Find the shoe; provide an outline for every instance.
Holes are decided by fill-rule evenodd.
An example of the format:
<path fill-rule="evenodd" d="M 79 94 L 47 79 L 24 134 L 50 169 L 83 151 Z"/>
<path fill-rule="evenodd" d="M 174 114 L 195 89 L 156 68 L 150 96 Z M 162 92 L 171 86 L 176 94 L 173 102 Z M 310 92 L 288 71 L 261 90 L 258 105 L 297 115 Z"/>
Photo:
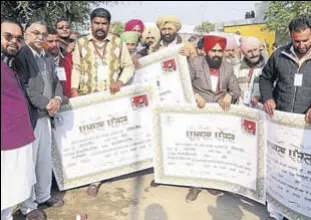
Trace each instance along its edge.
<path fill-rule="evenodd" d="M 207 191 L 211 194 L 215 196 L 222 196 L 224 193 L 218 190 L 211 189 L 207 189 Z"/>
<path fill-rule="evenodd" d="M 201 191 L 201 189 L 197 188 L 190 188 L 188 193 L 186 197 L 186 200 L 189 201 L 195 201 L 197 199 L 198 195 Z"/>
<path fill-rule="evenodd" d="M 41 203 L 39 204 L 41 205 L 45 205 L 49 207 L 62 207 L 64 205 L 64 201 L 62 199 L 52 198 L 51 196 L 51 198 L 46 201 L 47 202 Z"/>
<path fill-rule="evenodd" d="M 161 185 L 156 183 L 155 184 L 155 180 L 152 180 L 150 184 L 151 187 L 157 187 Z"/>
<path fill-rule="evenodd" d="M 25 215 L 26 219 L 29 220 L 46 220 L 46 218 L 43 212 L 37 209 L 34 210 Z"/>
<path fill-rule="evenodd" d="M 94 184 L 90 184 L 87 190 L 88 195 L 91 196 L 96 197 L 98 194 L 100 186 L 100 183 L 92 183 Z"/>

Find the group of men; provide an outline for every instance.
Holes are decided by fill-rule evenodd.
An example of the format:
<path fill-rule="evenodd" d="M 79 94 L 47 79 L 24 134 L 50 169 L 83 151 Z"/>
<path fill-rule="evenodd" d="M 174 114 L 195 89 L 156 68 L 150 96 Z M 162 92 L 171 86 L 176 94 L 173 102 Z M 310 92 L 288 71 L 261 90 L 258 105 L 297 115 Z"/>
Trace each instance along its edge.
<path fill-rule="evenodd" d="M 109 32 L 111 19 L 110 12 L 103 8 L 97 8 L 90 14 L 91 26 L 91 34 L 73 40 L 68 19 L 59 19 L 53 29 L 41 21 L 31 21 L 26 25 L 25 32 L 19 23 L 11 19 L 2 19 L 1 24 L 1 166 L 1 220 L 12 219 L 13 207 L 19 204 L 20 211 L 29 219 L 46 219 L 43 212 L 38 209 L 38 205 L 44 204 L 49 206 L 60 207 L 64 205 L 62 199 L 51 198 L 52 170 L 51 145 L 51 131 L 53 127 L 53 118 L 62 104 L 70 98 L 97 92 L 108 91 L 112 94 L 117 93 L 122 86 L 128 85 L 139 65 L 138 59 L 165 48 L 180 44 L 184 45 L 180 50 L 180 54 L 187 57 L 194 95 L 199 108 L 204 108 L 206 103 L 218 103 L 224 110 L 228 110 L 231 104 L 239 104 L 260 108 L 261 102 L 265 111 L 271 116 L 275 110 L 304 114 L 307 123 L 311 123 L 311 17 L 294 18 L 290 23 L 291 44 L 278 48 L 266 63 L 260 49 L 260 41 L 253 37 L 243 38 L 240 42 L 224 37 L 207 35 L 195 44 L 183 40 L 178 34 L 182 24 L 176 16 L 164 16 L 157 20 L 157 28 L 144 28 L 143 22 L 137 19 L 127 22 L 124 33 L 119 37 Z M 195 200 L 202 189 L 191 188 L 186 198 L 191 201 Z M 88 188 L 88 195 L 96 196 L 101 183 L 93 183 Z M 268 205 L 272 217 L 278 220 L 283 217 Z M 220 191 L 208 189 L 214 195 L 221 195 Z M 242 56 L 237 56 L 237 50 L 241 50 Z"/>

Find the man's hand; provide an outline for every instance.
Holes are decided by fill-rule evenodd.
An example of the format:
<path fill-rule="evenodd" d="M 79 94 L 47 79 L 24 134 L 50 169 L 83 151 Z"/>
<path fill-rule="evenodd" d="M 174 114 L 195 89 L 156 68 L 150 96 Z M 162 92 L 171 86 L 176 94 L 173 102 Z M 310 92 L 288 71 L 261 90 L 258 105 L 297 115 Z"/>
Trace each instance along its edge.
<path fill-rule="evenodd" d="M 232 97 L 228 92 L 226 95 L 221 98 L 220 98 L 218 102 L 220 106 L 221 106 L 224 111 L 230 110 L 229 109 L 231 104 L 232 98 Z"/>
<path fill-rule="evenodd" d="M 184 46 L 185 47 L 182 47 L 179 51 L 180 54 L 187 57 L 190 57 L 190 49 Z"/>
<path fill-rule="evenodd" d="M 123 85 L 123 83 L 119 80 L 116 82 L 112 82 L 110 86 L 110 92 L 111 94 L 115 94 L 116 92 L 120 91 L 120 89 Z"/>
<path fill-rule="evenodd" d="M 272 99 L 268 99 L 264 104 L 264 108 L 265 112 L 271 116 L 273 116 L 274 112 L 274 111 L 276 108 L 276 104 L 274 100 Z"/>
<path fill-rule="evenodd" d="M 71 88 L 71 97 L 75 97 L 79 96 L 78 90 L 73 88 L 72 90 Z"/>
<path fill-rule="evenodd" d="M 136 69 L 140 67 L 140 64 L 137 57 L 135 56 L 133 57 L 132 58 L 133 64 L 134 64 Z"/>
<path fill-rule="evenodd" d="M 206 102 L 202 96 L 201 96 L 197 93 L 195 93 L 195 97 L 197 105 L 199 108 L 204 108 L 206 103 Z"/>
<path fill-rule="evenodd" d="M 48 112 L 50 116 L 54 116 L 58 111 L 60 107 L 61 102 L 60 101 L 60 100 L 56 98 L 52 98 L 54 99 L 51 99 L 46 107 L 46 109 Z"/>
<path fill-rule="evenodd" d="M 310 124 L 311 124 L 311 107 L 310 107 L 307 112 L 305 118 L 306 122 Z"/>
<path fill-rule="evenodd" d="M 255 106 L 258 104 L 258 101 L 260 97 L 258 96 L 254 96 L 251 100 L 251 103 L 254 107 Z"/>
<path fill-rule="evenodd" d="M 68 44 L 68 45 L 66 49 L 66 52 L 69 53 L 70 53 L 74 50 L 75 46 L 75 43 L 72 43 Z"/>

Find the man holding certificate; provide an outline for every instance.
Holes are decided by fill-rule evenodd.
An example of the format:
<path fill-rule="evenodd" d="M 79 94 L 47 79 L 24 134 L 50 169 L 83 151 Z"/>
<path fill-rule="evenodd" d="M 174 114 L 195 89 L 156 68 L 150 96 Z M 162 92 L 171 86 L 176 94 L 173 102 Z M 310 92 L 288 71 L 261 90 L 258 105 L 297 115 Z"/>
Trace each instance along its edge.
<path fill-rule="evenodd" d="M 110 90 L 111 94 L 118 92 L 122 86 L 126 84 L 132 77 L 134 73 L 134 65 L 128 50 L 126 46 L 121 39 L 109 33 L 108 33 L 111 17 L 110 12 L 103 8 L 97 8 L 90 14 L 91 24 L 91 29 L 92 33 L 80 39 L 77 43 L 73 55 L 73 67 L 71 79 L 71 91 L 73 97 L 92 93 L 106 91 Z M 100 183 L 90 184 L 88 190 L 88 194 L 93 196 L 97 195 Z"/>
<path fill-rule="evenodd" d="M 207 55 L 194 57 L 189 59 L 189 66 L 192 85 L 198 107 L 203 108 L 207 102 L 218 102 L 224 110 L 228 110 L 231 103 L 237 101 L 241 93 L 238 81 L 234 73 L 232 64 L 223 61 L 223 53 L 226 46 L 226 38 L 209 35 L 204 38 L 204 49 Z M 194 201 L 197 197 L 201 190 L 197 188 L 191 188 L 186 198 L 187 200 Z M 210 190 L 208 191 L 214 195 L 218 195 L 222 193 L 216 190 Z"/>

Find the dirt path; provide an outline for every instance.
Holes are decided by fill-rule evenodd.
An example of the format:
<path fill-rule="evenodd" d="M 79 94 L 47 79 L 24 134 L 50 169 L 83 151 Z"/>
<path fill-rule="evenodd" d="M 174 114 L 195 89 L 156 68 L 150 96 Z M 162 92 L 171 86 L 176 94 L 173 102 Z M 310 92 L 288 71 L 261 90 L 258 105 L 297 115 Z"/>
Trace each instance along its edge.
<path fill-rule="evenodd" d="M 218 198 L 210 194 L 205 189 L 200 193 L 196 201 L 187 203 L 185 199 L 188 192 L 188 187 L 182 187 L 161 185 L 157 187 L 150 187 L 150 183 L 153 179 L 153 175 L 149 170 L 107 182 L 103 183 L 97 197 L 89 197 L 86 192 L 87 187 L 83 187 L 62 192 L 59 192 L 54 189 L 53 194 L 64 198 L 65 206 L 61 208 L 51 208 L 45 209 L 48 220 L 75 220 L 78 213 L 87 213 L 90 220 L 265 220 L 268 216 L 265 206 L 239 196 L 228 193 Z M 22 220 L 22 217 L 15 217 L 14 220 Z"/>

